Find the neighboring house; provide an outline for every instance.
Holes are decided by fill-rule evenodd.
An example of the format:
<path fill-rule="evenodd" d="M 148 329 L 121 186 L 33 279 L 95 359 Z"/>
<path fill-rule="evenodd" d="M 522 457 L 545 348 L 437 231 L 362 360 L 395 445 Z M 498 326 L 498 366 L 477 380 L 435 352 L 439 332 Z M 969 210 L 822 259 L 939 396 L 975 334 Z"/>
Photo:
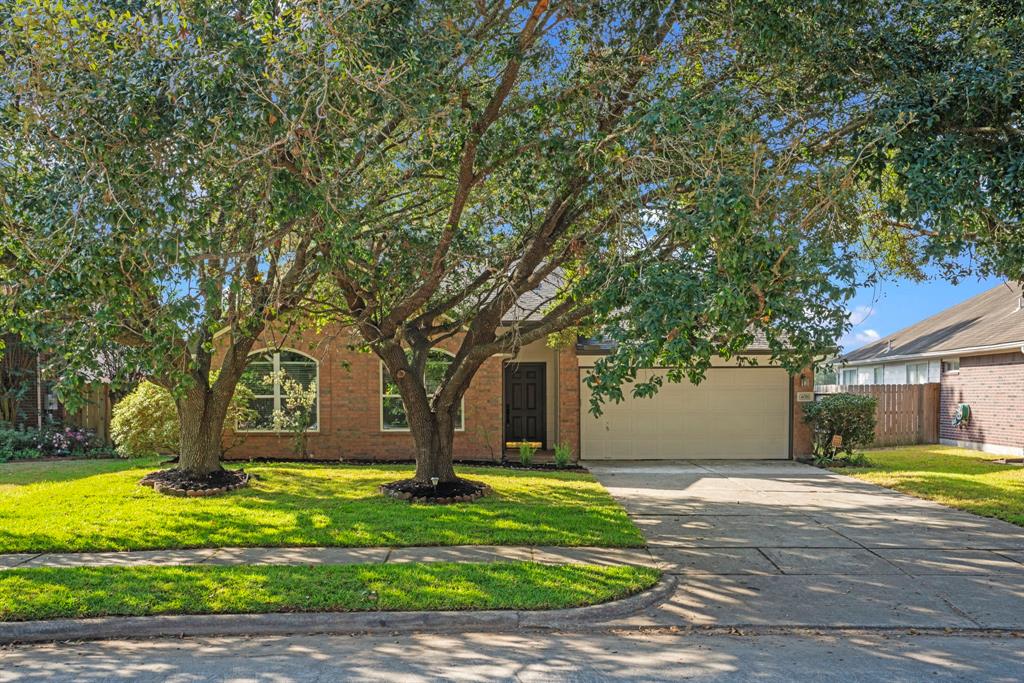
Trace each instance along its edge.
<path fill-rule="evenodd" d="M 4 346 L 0 353 L 0 427 L 35 428 L 41 426 L 49 401 L 44 385 L 40 382 L 37 353 L 22 343 L 17 336 L 10 334 L 0 334 Z"/>
<path fill-rule="evenodd" d="M 87 384 L 88 393 L 84 398 L 84 403 L 76 412 L 69 412 L 58 398 L 40 365 L 45 365 L 47 355 L 39 353 L 22 342 L 18 336 L 9 333 L 0 335 L 5 345 L 0 354 L 0 428 L 37 429 L 54 424 L 79 426 L 91 430 L 102 443 L 109 443 L 110 402 L 109 387 L 103 382 L 98 381 Z"/>
<path fill-rule="evenodd" d="M 940 383 L 940 441 L 945 444 L 956 445 L 1009 455 L 1024 455 L 1024 416 L 1020 413 L 1024 402 L 1024 295 L 1018 284 L 1002 284 L 925 320 L 847 354 L 840 359 L 839 381 L 841 385 Z M 970 405 L 971 417 L 967 424 L 953 425 L 953 418 L 959 404 Z"/>
<path fill-rule="evenodd" d="M 556 444 L 568 445 L 577 459 L 763 458 L 785 459 L 810 452 L 809 438 L 798 400 L 813 400 L 811 370 L 795 376 L 776 366 L 740 367 L 735 362 L 717 361 L 701 385 L 667 383 L 655 397 L 606 405 L 600 419 L 589 414 L 589 391 L 583 382 L 595 360 L 609 349 L 586 341 L 555 350 L 541 340 L 525 347 L 514 357 L 496 355 L 483 364 L 466 393 L 454 445 L 455 459 L 499 461 L 514 441 L 535 441 L 546 451 Z M 253 406 L 258 417 L 224 435 L 233 444 L 226 458 L 296 457 L 291 436 L 279 430 L 274 411 L 287 411 L 289 395 L 284 377 L 290 377 L 303 386 L 316 388 L 304 444 L 306 457 L 317 459 L 410 460 L 414 445 L 406 424 L 403 403 L 377 356 L 352 350 L 359 343 L 340 329 L 326 329 L 317 333 L 305 332 L 284 341 L 268 332 L 258 358 L 244 380 L 256 395 Z M 427 378 L 441 375 L 459 340 L 454 338 L 435 351 L 427 369 Z M 531 325 L 540 307 L 525 297 L 517 313 L 511 313 L 505 324 Z M 748 353 L 766 357 L 767 348 L 756 344 Z"/>

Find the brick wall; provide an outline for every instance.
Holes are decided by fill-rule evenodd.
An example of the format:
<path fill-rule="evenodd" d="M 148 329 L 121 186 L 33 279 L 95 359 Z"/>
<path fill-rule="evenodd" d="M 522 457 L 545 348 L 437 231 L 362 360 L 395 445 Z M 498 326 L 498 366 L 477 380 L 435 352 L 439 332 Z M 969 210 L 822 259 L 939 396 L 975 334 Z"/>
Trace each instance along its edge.
<path fill-rule="evenodd" d="M 803 420 L 803 403 L 796 401 L 796 392 L 813 392 L 814 374 L 812 368 L 807 368 L 801 372 L 791 377 L 792 406 L 793 405 L 791 428 L 792 434 L 790 458 L 809 455 L 813 452 L 811 428 Z M 802 377 L 805 383 L 800 382 Z"/>
<path fill-rule="evenodd" d="M 1024 423 L 1020 411 L 1024 401 L 1024 354 L 1016 352 L 961 357 L 960 373 L 945 373 L 941 379 L 939 426 L 942 439 L 1016 448 L 1024 447 Z M 968 403 L 971 408 L 970 426 L 964 429 L 955 428 L 951 422 L 958 403 Z"/>
<path fill-rule="evenodd" d="M 322 334 L 308 332 L 281 345 L 307 354 L 319 361 L 320 385 L 320 431 L 308 435 L 307 448 L 312 458 L 329 460 L 346 459 L 409 460 L 413 458 L 413 440 L 409 432 L 381 431 L 380 360 L 371 353 L 361 353 L 347 348 L 352 341 L 346 334 L 326 329 Z M 457 459 L 500 460 L 503 409 L 502 386 L 502 361 L 492 357 L 481 367 L 465 396 L 465 431 L 455 433 L 453 454 Z M 225 459 L 244 459 L 252 457 L 295 457 L 290 436 L 274 434 L 236 434 L 230 428 L 225 435 Z M 454 340 L 447 348 L 455 350 Z"/>
<path fill-rule="evenodd" d="M 14 409 L 14 425 L 21 428 L 35 428 L 38 424 L 38 377 L 35 353 L 23 345 L 17 337 L 7 333 L 3 338 L 5 349 L 0 352 L 0 370 L 5 376 L 3 383 L 16 382 L 21 386 L 20 397 Z"/>
<path fill-rule="evenodd" d="M 558 417 L 558 428 L 559 442 L 564 445 L 568 445 L 572 450 L 574 462 L 579 459 L 580 451 L 580 414 L 582 409 L 580 403 L 580 391 L 579 366 L 575 345 L 571 345 L 559 350 L 558 357 L 557 395 L 559 404 Z"/>

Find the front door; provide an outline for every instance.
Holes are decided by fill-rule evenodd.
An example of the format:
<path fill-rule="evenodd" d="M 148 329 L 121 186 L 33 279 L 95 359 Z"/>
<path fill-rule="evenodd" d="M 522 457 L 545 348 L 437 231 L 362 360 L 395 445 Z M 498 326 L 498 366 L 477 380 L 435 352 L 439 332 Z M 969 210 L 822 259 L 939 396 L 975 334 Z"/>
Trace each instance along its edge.
<path fill-rule="evenodd" d="M 505 442 L 533 441 L 542 443 L 541 449 L 547 448 L 546 437 L 546 365 L 542 363 L 508 363 L 505 368 Z"/>

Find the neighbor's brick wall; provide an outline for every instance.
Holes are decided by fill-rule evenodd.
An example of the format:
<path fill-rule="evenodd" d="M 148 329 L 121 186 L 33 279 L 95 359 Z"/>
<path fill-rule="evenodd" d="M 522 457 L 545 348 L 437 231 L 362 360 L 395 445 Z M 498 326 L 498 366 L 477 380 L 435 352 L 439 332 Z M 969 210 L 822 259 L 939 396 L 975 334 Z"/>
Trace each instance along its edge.
<path fill-rule="evenodd" d="M 1024 404 L 1024 355 L 1020 351 L 988 355 L 962 357 L 959 374 L 947 373 L 941 377 L 939 422 L 940 438 L 1014 447 L 1024 446 L 1024 420 L 1021 416 L 1021 408 Z M 960 429 L 951 425 L 957 403 L 968 403 L 971 408 L 971 419 L 968 428 Z"/>
<path fill-rule="evenodd" d="M 414 457 L 413 440 L 408 432 L 385 432 L 380 430 L 380 361 L 376 355 L 352 351 L 346 347 L 353 341 L 345 334 L 329 329 L 319 334 L 307 332 L 284 343 L 279 340 L 256 348 L 279 345 L 303 352 L 320 361 L 320 431 L 308 435 L 307 448 L 312 458 L 328 460 L 350 459 L 409 460 Z M 454 458 L 461 459 L 500 460 L 503 421 L 501 359 L 491 358 L 480 368 L 465 396 L 465 432 L 456 432 L 454 439 Z M 273 434 L 236 434 L 229 428 L 224 435 L 225 459 L 245 459 L 255 457 L 295 457 L 290 436 Z M 451 340 L 442 347 L 454 351 L 458 340 Z"/>
<path fill-rule="evenodd" d="M 568 445 L 572 450 L 574 461 L 578 461 L 580 456 L 580 413 L 582 409 L 580 402 L 580 391 L 579 364 L 575 344 L 559 349 L 558 357 L 557 394 L 559 406 L 558 415 L 558 428 L 559 444 Z"/>
<path fill-rule="evenodd" d="M 36 428 L 39 423 L 38 371 L 36 365 L 37 356 L 33 351 L 26 352 L 19 337 L 12 334 L 3 334 L 3 340 L 6 348 L 2 353 L 8 354 L 8 359 L 26 357 L 27 363 L 19 373 L 19 383 L 23 388 L 23 393 L 15 408 L 14 426 L 21 428 Z"/>

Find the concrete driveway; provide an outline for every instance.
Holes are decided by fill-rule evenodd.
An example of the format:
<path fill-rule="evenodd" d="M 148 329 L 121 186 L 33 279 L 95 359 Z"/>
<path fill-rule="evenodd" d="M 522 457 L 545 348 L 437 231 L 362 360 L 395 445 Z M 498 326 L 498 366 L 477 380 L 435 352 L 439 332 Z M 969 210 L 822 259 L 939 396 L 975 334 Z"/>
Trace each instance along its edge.
<path fill-rule="evenodd" d="M 964 628 L 1024 629 L 1024 528 L 968 514 L 823 470 L 791 462 L 744 461 L 626 462 L 588 464 L 592 472 L 626 508 L 647 537 L 652 562 L 680 578 L 675 597 L 650 613 L 624 621 L 623 625 L 655 625 Z"/>

